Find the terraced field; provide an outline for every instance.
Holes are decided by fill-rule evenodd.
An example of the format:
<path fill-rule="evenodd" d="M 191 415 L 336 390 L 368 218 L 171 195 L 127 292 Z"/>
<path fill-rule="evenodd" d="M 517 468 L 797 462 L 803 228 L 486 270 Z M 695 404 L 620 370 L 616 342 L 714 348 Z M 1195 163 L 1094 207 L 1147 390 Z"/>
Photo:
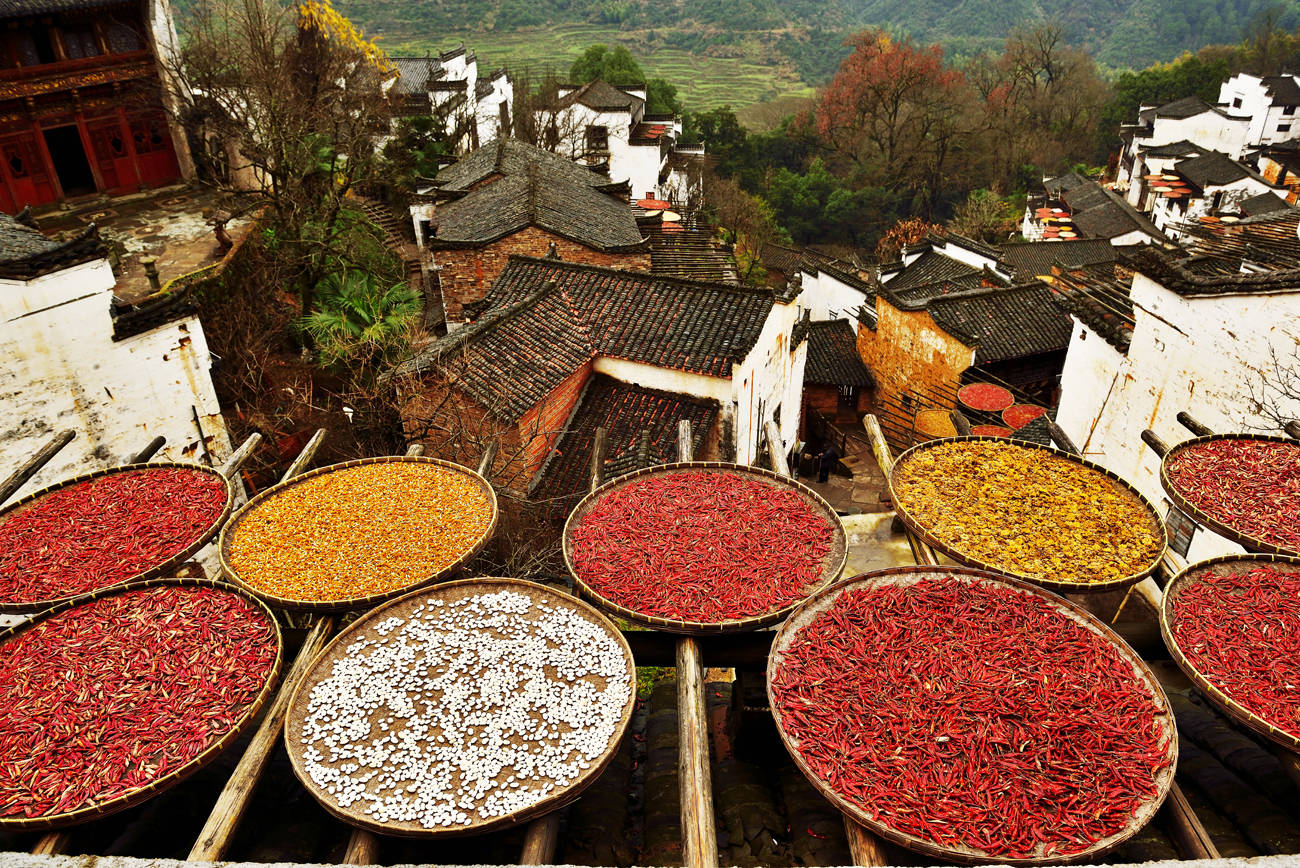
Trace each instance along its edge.
<path fill-rule="evenodd" d="M 768 59 L 771 54 L 761 43 L 740 47 L 737 57 L 716 57 L 677 48 L 657 46 L 642 34 L 628 34 L 606 25 L 563 25 L 511 33 L 469 32 L 448 34 L 429 39 L 393 33 L 382 34 L 381 45 L 392 54 L 422 54 L 451 48 L 461 41 L 477 53 L 482 71 L 505 65 L 513 69 L 528 68 L 540 74 L 549 65 L 562 75 L 586 46 L 597 43 L 626 45 L 650 77 L 661 77 L 674 84 L 688 109 L 703 110 L 730 104 L 739 114 L 753 105 L 783 98 L 812 96 L 814 89 L 803 82 L 789 65 Z"/>

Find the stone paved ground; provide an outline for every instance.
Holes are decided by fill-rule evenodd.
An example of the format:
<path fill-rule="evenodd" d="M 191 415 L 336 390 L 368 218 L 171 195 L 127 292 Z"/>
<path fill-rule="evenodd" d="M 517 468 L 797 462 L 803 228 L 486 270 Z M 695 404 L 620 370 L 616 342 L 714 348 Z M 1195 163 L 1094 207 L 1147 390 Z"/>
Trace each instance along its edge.
<path fill-rule="evenodd" d="M 101 237 L 117 249 L 119 259 L 114 269 L 119 279 L 115 295 L 127 301 L 137 301 L 153 292 L 141 261 L 151 257 L 155 259 L 161 283 L 218 262 L 220 251 L 209 217 L 217 210 L 233 211 L 232 204 L 224 195 L 205 188 L 177 185 L 130 196 L 100 200 L 65 211 L 52 211 L 38 216 L 39 228 L 52 237 L 64 237 L 81 233 L 92 221 L 99 228 Z M 227 231 L 236 241 L 252 222 L 247 216 L 228 222 Z"/>

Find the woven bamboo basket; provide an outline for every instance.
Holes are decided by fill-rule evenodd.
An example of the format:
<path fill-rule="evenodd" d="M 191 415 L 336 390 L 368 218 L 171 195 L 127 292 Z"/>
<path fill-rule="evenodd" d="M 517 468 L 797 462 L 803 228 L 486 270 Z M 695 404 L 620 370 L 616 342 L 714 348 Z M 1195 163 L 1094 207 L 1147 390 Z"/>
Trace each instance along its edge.
<path fill-rule="evenodd" d="M 777 631 L 769 657 L 766 678 L 769 703 L 780 736 L 796 765 L 815 788 L 846 815 L 883 838 L 929 858 L 967 865 L 985 864 L 1032 865 L 1067 864 L 1095 860 L 1126 842 L 1154 817 L 1173 784 L 1177 761 L 1178 741 L 1172 709 L 1157 678 L 1140 656 L 1103 622 L 1079 606 L 1033 584 L 991 572 L 961 567 L 938 567 L 918 566 L 892 568 L 864 574 L 835 584 L 805 601 Z M 1121 831 L 1097 841 L 1085 851 L 1065 857 L 1055 854 L 1016 859 L 966 846 L 946 846 L 897 830 L 877 820 L 821 779 L 805 762 L 798 750 L 799 742 L 787 732 L 772 689 L 773 680 L 799 630 L 834 605 L 840 594 L 850 590 L 899 584 L 906 585 L 933 578 L 951 578 L 972 583 L 989 583 L 1013 587 L 1033 594 L 1050 603 L 1059 613 L 1109 641 L 1132 667 L 1135 674 L 1150 690 L 1156 707 L 1155 719 L 1167 740 L 1167 764 L 1156 777 L 1157 795 L 1142 804 Z"/>
<path fill-rule="evenodd" d="M 61 602 L 22 623 L 0 631 L 0 644 L 51 617 L 80 605 L 136 590 L 167 586 L 212 588 L 241 597 L 257 607 L 273 626 L 276 656 L 257 697 L 234 727 L 183 766 L 119 797 L 93 806 L 59 814 L 30 818 L 0 818 L 0 831 L 50 830 L 76 825 L 117 813 L 140 804 L 180 783 L 212 762 L 254 723 L 277 683 L 283 663 L 283 641 L 279 624 L 274 614 L 262 601 L 238 588 L 223 582 L 207 579 L 175 578 L 157 578 L 116 585 L 89 593 L 75 599 Z"/>
<path fill-rule="evenodd" d="M 888 477 L 891 499 L 899 518 L 912 533 L 938 551 L 960 564 L 1019 579 L 1050 589 L 1075 593 L 1095 593 L 1126 587 L 1144 579 L 1158 569 L 1168 544 L 1168 534 L 1154 506 L 1131 484 L 1102 466 L 1069 453 L 1035 443 L 1012 438 L 974 435 L 931 441 L 914 446 L 902 454 L 895 463 Z M 1159 552 L 1139 570 L 1117 579 L 1101 582 L 1073 582 L 1020 574 L 1002 564 L 986 562 L 963 551 L 942 539 L 908 511 L 900 501 L 897 489 L 899 474 L 911 459 L 928 449 L 942 448 L 946 445 L 969 441 L 985 441 L 1048 453 L 1060 459 L 1089 469 L 1110 481 L 1113 488 L 1128 495 L 1141 507 L 1152 530 L 1162 541 Z M 962 505 L 955 503 L 950 508 L 960 510 Z"/>
<path fill-rule="evenodd" d="M 458 573 L 470 560 L 478 554 L 492 537 L 499 519 L 497 498 L 490 484 L 478 473 L 454 463 L 428 457 L 384 456 L 343 462 L 304 473 L 263 491 L 242 507 L 221 530 L 219 550 L 223 571 L 232 581 L 276 607 L 288 610 L 323 612 L 336 612 L 368 608 L 409 593 L 413 590 L 446 580 Z M 355 467 L 374 464 L 394 464 L 413 463 L 440 466 L 461 474 L 475 481 L 490 504 L 491 518 L 478 540 L 462 552 L 454 562 L 439 569 L 431 569 L 427 575 L 379 594 L 361 595 L 344 599 L 297 599 L 278 596 L 254 584 L 241 575 L 231 559 L 231 546 L 241 524 L 264 503 L 313 479 Z"/>
<path fill-rule="evenodd" d="M 368 612 L 344 630 L 325 648 L 296 688 L 291 699 L 284 730 L 285 743 L 295 775 L 326 811 L 351 825 L 385 835 L 416 838 L 443 838 L 478 834 L 510 827 L 554 811 L 576 800 L 583 790 L 597 779 L 616 754 L 631 719 L 636 699 L 636 672 L 631 650 L 620 631 L 593 607 L 573 597 L 538 584 L 515 579 L 487 577 L 461 580 L 414 592 Z M 312 689 L 331 675 L 335 661 L 346 657 L 349 646 L 360 640 L 378 635 L 376 629 L 390 617 L 407 615 L 423 603 L 433 600 L 451 601 L 499 590 L 506 590 L 524 594 L 537 601 L 566 606 L 590 622 L 599 626 L 618 643 L 625 657 L 630 683 L 629 695 L 622 710 L 620 721 L 604 752 L 571 784 L 514 813 L 461 826 L 431 829 L 414 822 L 378 822 L 358 808 L 342 806 L 311 779 L 304 768 L 304 747 L 300 738 Z M 375 719 L 388 714 L 383 708 L 372 713 Z"/>
<path fill-rule="evenodd" d="M 211 541 L 231 514 L 234 494 L 230 481 L 216 470 L 202 465 L 176 462 L 152 462 L 143 464 L 122 465 L 63 480 L 33 493 L 0 510 L 0 523 L 6 521 L 47 495 L 83 482 L 111 475 L 141 472 L 158 469 L 182 469 L 202 472 L 222 481 L 226 493 L 224 505 L 219 515 L 193 542 L 174 555 L 140 573 L 105 586 L 92 592 L 81 592 L 39 601 L 18 601 L 6 598 L 0 590 L 0 612 L 27 613 L 40 611 L 60 603 L 89 597 L 93 593 L 129 582 L 135 582 L 161 577 L 196 553 Z"/>
<path fill-rule="evenodd" d="M 646 468 L 611 480 L 589 494 L 574 507 L 565 524 L 562 542 L 566 564 L 579 592 L 609 614 L 647 628 L 688 635 L 709 635 L 758 629 L 781 621 L 797 606 L 797 602 L 772 611 L 745 618 L 711 622 L 671 619 L 641 613 L 606 599 L 585 582 L 574 561 L 572 536 L 584 517 L 606 496 L 636 482 L 676 473 L 708 470 L 734 474 L 770 485 L 775 489 L 795 492 L 817 513 L 825 519 L 833 530 L 831 548 L 824 558 L 821 573 L 806 589 L 806 594 L 811 594 L 840 577 L 847 560 L 847 536 L 839 517 L 831 506 L 813 490 L 773 472 L 750 466 L 710 461 L 672 463 Z"/>
<path fill-rule="evenodd" d="M 1272 564 L 1300 576 L 1300 558 L 1266 554 L 1222 556 L 1192 564 L 1176 575 L 1164 589 L 1160 615 L 1161 635 L 1172 659 L 1205 696 L 1232 718 L 1265 737 L 1290 750 L 1300 749 L 1300 738 L 1277 727 L 1264 718 L 1252 712 L 1234 700 L 1203 674 L 1186 656 L 1173 635 L 1172 622 L 1173 607 L 1179 595 L 1207 576 L 1234 572 L 1240 569 L 1248 570 L 1263 564 Z"/>
<path fill-rule="evenodd" d="M 1184 450 L 1194 445 L 1221 440 L 1253 440 L 1286 444 L 1300 448 L 1296 440 L 1279 436 L 1243 434 L 1216 434 L 1189 439 L 1171 447 L 1162 460 L 1160 474 L 1162 486 L 1173 504 L 1182 512 L 1200 524 L 1220 535 L 1243 546 L 1250 552 L 1300 557 L 1300 552 L 1273 545 L 1235 529 L 1227 523 L 1205 512 L 1191 503 L 1169 477 L 1168 469 L 1171 459 Z"/>

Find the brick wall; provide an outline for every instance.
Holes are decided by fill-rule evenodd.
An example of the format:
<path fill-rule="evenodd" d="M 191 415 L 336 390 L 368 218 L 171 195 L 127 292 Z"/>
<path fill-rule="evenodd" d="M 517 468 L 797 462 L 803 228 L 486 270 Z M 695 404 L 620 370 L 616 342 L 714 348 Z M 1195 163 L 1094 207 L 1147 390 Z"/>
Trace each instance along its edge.
<path fill-rule="evenodd" d="M 540 257 L 546 255 L 550 244 L 554 242 L 560 257 L 565 261 L 643 271 L 650 270 L 650 250 L 627 253 L 604 253 L 561 237 L 538 227 L 530 226 L 483 247 L 434 250 L 434 261 L 440 268 L 439 277 L 448 321 L 455 322 L 464 320 L 463 311 L 465 305 L 482 299 L 491 285 L 505 267 L 509 256 L 515 254 Z"/>
<path fill-rule="evenodd" d="M 523 445 L 523 465 L 530 480 L 535 475 L 559 437 L 592 373 L 592 362 L 588 361 L 558 386 L 541 402 L 520 419 L 517 428 L 520 441 Z"/>
<path fill-rule="evenodd" d="M 802 439 L 807 439 L 810 413 L 814 411 L 836 422 L 839 409 L 839 392 L 837 386 L 820 384 L 805 384 L 803 395 L 803 412 L 801 416 L 801 426 L 800 435 Z M 859 387 L 854 409 L 855 416 L 859 418 L 866 413 L 874 412 L 872 397 L 872 389 L 868 387 Z M 846 418 L 842 422 L 856 422 L 857 418 L 850 419 Z"/>
<path fill-rule="evenodd" d="M 973 350 L 937 326 L 926 311 L 903 311 L 894 307 L 882 296 L 876 296 L 877 327 L 874 331 L 865 327 L 859 329 L 857 340 L 859 354 L 877 379 L 876 402 L 898 403 L 900 395 L 907 391 L 930 392 L 941 386 L 954 391 L 962 374 L 972 363 Z"/>

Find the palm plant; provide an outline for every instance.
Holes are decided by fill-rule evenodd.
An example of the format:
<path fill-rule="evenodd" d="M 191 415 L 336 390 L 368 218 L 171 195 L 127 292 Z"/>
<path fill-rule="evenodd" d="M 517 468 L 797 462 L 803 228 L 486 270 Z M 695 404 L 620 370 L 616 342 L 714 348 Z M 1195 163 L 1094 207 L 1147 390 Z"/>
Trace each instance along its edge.
<path fill-rule="evenodd" d="M 423 306 L 420 293 L 403 282 L 385 288 L 374 275 L 355 269 L 341 269 L 330 273 L 317 285 L 315 310 L 301 319 L 301 325 L 314 342 L 322 362 L 325 366 L 366 365 L 380 360 L 406 347 L 410 333 Z"/>

